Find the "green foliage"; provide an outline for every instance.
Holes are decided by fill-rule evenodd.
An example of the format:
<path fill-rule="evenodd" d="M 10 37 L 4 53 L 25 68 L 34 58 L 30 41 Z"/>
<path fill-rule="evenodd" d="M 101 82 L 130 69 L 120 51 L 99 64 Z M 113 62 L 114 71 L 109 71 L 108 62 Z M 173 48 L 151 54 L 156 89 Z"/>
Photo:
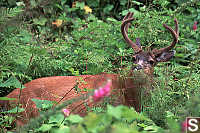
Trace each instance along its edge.
<path fill-rule="evenodd" d="M 25 109 L 17 107 L 16 107 L 12 109 L 7 111 L 1 112 L 3 115 L 3 113 L 14 114 L 19 113 L 24 111 Z"/>
<path fill-rule="evenodd" d="M 48 109 L 52 107 L 55 102 L 46 100 L 32 99 L 32 100 L 35 104 L 38 109 Z"/>
<path fill-rule="evenodd" d="M 30 0 L 30 3 L 18 3 L 14 0 L 7 2 L 0 2 L 5 7 L 0 9 L 0 78 L 1 96 L 5 96 L 11 89 L 18 88 L 24 88 L 21 84 L 36 78 L 48 76 L 63 75 L 97 74 L 103 72 L 118 72 L 124 67 L 130 68 L 133 51 L 125 43 L 120 32 L 120 26 L 122 17 L 129 11 L 134 12 L 135 19 L 129 29 L 129 37 L 133 40 L 140 38 L 142 47 L 147 50 L 155 48 L 160 48 L 170 44 L 172 40 L 170 34 L 163 28 L 162 24 L 165 23 L 174 28 L 174 18 L 178 18 L 180 31 L 179 42 L 176 46 L 176 53 L 175 57 L 171 62 L 159 64 L 155 69 L 155 84 L 152 85 L 154 89 L 149 97 L 144 100 L 144 107 L 143 111 L 140 115 L 134 111 L 123 106 L 114 107 L 108 106 L 107 111 L 101 108 L 95 111 L 104 113 L 90 113 L 83 118 L 76 115 L 72 115 L 66 118 L 60 113 L 55 113 L 63 107 L 60 107 L 45 114 L 30 125 L 27 126 L 27 130 L 35 128 L 35 132 L 104 132 L 180 132 L 180 128 L 179 123 L 187 116 L 199 116 L 199 106 L 198 97 L 200 85 L 200 59 L 199 50 L 200 34 L 199 30 L 200 12 L 198 8 L 200 4 L 198 0 L 186 1 L 155 0 L 148 4 L 133 0 L 132 1 L 120 0 L 116 1 L 106 0 L 88 0 L 85 2 L 77 2 L 73 7 L 71 1 L 65 0 L 59 1 L 55 0 L 49 1 L 42 1 Z M 3 129 L 8 128 L 14 128 L 10 125 L 15 118 L 5 115 L 0 117 L 0 123 Z M 48 105 L 49 101 L 45 101 L 34 100 L 42 111 L 50 107 Z M 62 20 L 60 27 L 52 24 L 56 20 Z M 15 113 L 21 111 L 14 109 L 3 113 Z M 86 14 L 85 6 L 91 8 L 92 12 Z M 197 30 L 193 30 L 194 21 L 198 21 Z M 0 100 L 14 100 L 3 97 Z M 44 124 L 39 125 L 40 121 Z"/>
<path fill-rule="evenodd" d="M 184 120 L 186 117 L 191 116 L 191 117 L 200 116 L 200 111 L 199 113 L 200 108 L 199 97 L 200 97 L 199 93 L 196 93 L 196 95 L 192 96 L 189 101 L 186 102 L 186 104 L 180 112 L 179 110 L 179 115 L 181 116 L 181 120 Z"/>
<path fill-rule="evenodd" d="M 55 115 L 55 114 L 50 116 L 49 120 L 42 124 L 39 128 L 35 128 L 33 132 L 45 132 L 50 131 L 59 132 L 63 130 L 63 128 L 66 129 L 66 132 L 74 133 L 77 132 L 92 132 L 90 133 L 97 132 L 95 133 L 102 132 L 100 133 L 107 132 L 119 132 L 124 131 L 128 133 L 137 132 L 146 132 L 151 131 L 158 132 L 164 130 L 157 126 L 149 119 L 144 115 L 138 113 L 132 109 L 127 108 L 129 107 L 124 106 L 120 106 L 114 107 L 110 105 L 108 105 L 106 113 L 100 113 L 96 114 L 92 112 L 90 112 L 87 116 L 83 117 L 81 117 L 78 115 L 73 115 L 73 114 L 65 118 L 64 118 L 63 114 L 59 113 Z M 30 125 L 34 123 L 34 122 L 30 123 L 28 124 Z"/>
<path fill-rule="evenodd" d="M 15 78 L 17 77 L 12 77 L 14 76 L 11 77 L 6 81 L 4 83 L 0 83 L 0 87 L 9 87 L 20 88 L 24 88 L 22 84 Z"/>
<path fill-rule="evenodd" d="M 95 132 L 95 133 L 102 132 L 100 133 L 108 132 L 112 133 L 113 132 L 125 132 L 130 133 L 143 132 L 143 133 L 147 132 L 170 133 L 175 132 L 173 133 L 177 133 L 180 132 L 181 126 L 181 122 L 185 121 L 182 118 L 180 122 L 176 121 L 178 117 L 171 112 L 167 111 L 165 116 L 167 124 L 168 129 L 165 129 L 158 126 L 150 119 L 145 114 L 136 112 L 136 111 L 132 109 L 122 105 L 114 107 L 110 105 L 107 106 L 107 109 L 105 113 L 99 113 L 97 114 L 93 112 L 88 113 L 88 115 L 84 117 L 80 117 L 79 115 L 75 115 L 71 114 L 70 116 L 66 117 L 62 114 L 58 112 L 62 105 L 63 108 L 65 104 L 70 102 L 66 102 L 66 103 L 61 105 L 60 107 L 55 109 L 54 112 L 50 110 L 51 111 L 46 112 L 46 114 L 41 116 L 38 118 L 30 122 L 28 125 L 32 125 L 36 122 L 38 122 L 42 123 L 44 116 L 48 116 L 49 120 L 48 118 L 44 123 L 39 126 L 34 128 L 34 132 L 60 132 L 64 130 L 71 133 L 82 132 L 92 133 Z M 198 103 L 199 96 L 196 96 L 193 98 L 188 102 L 187 101 L 186 107 L 184 111 L 180 112 L 182 117 L 185 118 L 185 116 L 198 116 L 199 114 L 199 101 Z M 27 127 L 20 130 L 21 132 L 30 130 L 30 126 L 25 126 Z M 71 100 L 74 102 L 75 100 L 76 99 Z"/>
<path fill-rule="evenodd" d="M 0 119 L 0 126 L 1 124 L 0 128 L 1 127 L 0 131 L 2 132 L 6 131 L 3 129 L 9 128 L 7 129 L 11 128 L 10 129 L 14 128 L 11 126 L 12 124 L 15 119 L 14 117 L 11 117 L 7 115 L 3 116 L 1 116 Z"/>
<path fill-rule="evenodd" d="M 1 13 L 0 20 L 0 24 L 1 24 L 6 21 L 7 21 L 11 18 L 16 16 L 23 11 L 22 7 L 16 7 L 14 8 L 0 8 L 0 15 Z"/>
<path fill-rule="evenodd" d="M 60 113 L 60 110 L 73 103 L 74 102 L 76 102 L 90 98 L 88 97 L 94 94 L 92 93 L 89 93 L 85 94 L 81 95 L 83 96 L 78 97 L 65 101 L 61 104 L 60 104 L 49 110 L 47 111 L 49 112 L 44 112 L 39 115 L 41 116 L 35 119 L 31 119 L 29 123 L 21 128 L 16 129 L 21 133 L 26 132 L 30 130 L 34 130 L 35 129 L 40 127 L 38 126 L 42 125 L 40 124 L 47 120 L 52 116 L 57 114 Z M 42 106 L 45 107 L 49 105 L 44 105 L 46 104 L 40 101 L 42 100 L 35 100 L 37 101 L 39 106 L 42 107 Z M 48 103 L 48 101 L 44 101 L 47 103 Z M 52 121 L 52 117 L 50 120 Z M 59 117 L 62 118 L 62 116 Z M 60 119 L 59 120 L 60 122 Z"/>
<path fill-rule="evenodd" d="M 144 108 L 144 112 L 147 113 L 150 118 L 157 124 L 158 124 L 163 127 L 166 127 L 167 117 L 167 112 L 169 111 L 173 113 L 177 118 L 178 119 L 182 119 L 182 116 L 179 115 L 179 112 L 181 112 L 185 106 L 186 102 L 191 99 L 194 95 L 194 94 L 198 94 L 200 85 L 199 78 L 200 80 L 200 74 L 195 72 L 195 73 L 191 71 L 193 66 L 183 66 L 175 64 L 174 66 L 170 66 L 165 69 L 155 70 L 157 71 L 155 72 L 160 71 L 155 86 L 154 84 L 154 89 L 151 95 L 152 96 L 148 98 L 144 101 L 146 108 Z M 164 74 L 168 73 L 168 75 Z"/>

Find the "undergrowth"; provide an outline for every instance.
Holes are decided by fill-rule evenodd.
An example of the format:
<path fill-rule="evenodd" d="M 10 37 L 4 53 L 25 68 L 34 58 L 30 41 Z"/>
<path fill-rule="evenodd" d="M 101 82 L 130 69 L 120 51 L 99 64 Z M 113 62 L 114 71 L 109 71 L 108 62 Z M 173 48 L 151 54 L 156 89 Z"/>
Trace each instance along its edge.
<path fill-rule="evenodd" d="M 65 119 L 62 114 L 53 114 L 51 119 L 35 130 L 35 132 L 48 132 L 52 131 L 61 132 L 64 130 L 68 132 L 123 132 L 148 132 L 152 131 L 159 132 L 180 132 L 180 123 L 188 116 L 199 116 L 199 107 L 198 96 L 199 98 L 200 78 L 200 34 L 198 24 L 197 29 L 193 29 L 195 21 L 200 22 L 200 10 L 197 8 L 200 3 L 195 1 L 184 3 L 181 1 L 174 3 L 161 0 L 146 4 L 135 1 L 133 3 L 121 2 L 118 10 L 110 3 L 105 2 L 102 4 L 95 1 L 96 5 L 90 2 L 86 3 L 80 3 L 75 7 L 70 7 L 68 1 L 48 3 L 49 11 L 46 6 L 43 7 L 45 14 L 43 14 L 39 11 L 40 3 L 32 3 L 30 11 L 35 11 L 31 15 L 22 4 L 15 5 L 12 9 L 10 4 L 7 8 L 0 8 L 0 88 L 0 96 L 5 96 L 15 88 L 19 88 L 23 84 L 34 79 L 42 77 L 50 76 L 96 74 L 104 72 L 113 73 L 119 73 L 125 67 L 131 67 L 131 64 L 133 51 L 123 40 L 120 29 L 122 16 L 129 12 L 123 5 L 129 5 L 130 10 L 135 13 L 135 18 L 129 31 L 129 37 L 133 40 L 140 37 L 140 42 L 143 48 L 147 50 L 155 48 L 160 48 L 169 45 L 172 41 L 169 33 L 163 28 L 162 24 L 165 23 L 174 28 L 174 18 L 178 19 L 180 32 L 179 41 L 176 47 L 176 54 L 172 61 L 167 63 L 161 63 L 155 67 L 153 90 L 150 96 L 144 99 L 143 113 L 139 114 L 124 106 L 114 107 L 109 106 L 105 114 L 91 113 L 87 116 L 83 118 L 76 115 Z M 11 124 L 14 119 L 5 114 L 0 117 L 2 129 L 11 128 Z M 86 14 L 84 8 L 87 3 L 91 7 L 101 7 L 98 9 L 94 8 L 92 13 Z M 51 24 L 57 20 L 62 20 L 60 26 Z M 130 116 L 128 122 L 123 116 Z M 115 9 L 115 13 L 109 13 Z M 98 11 L 104 11 L 100 15 Z M 68 15 L 64 11 L 69 11 Z"/>

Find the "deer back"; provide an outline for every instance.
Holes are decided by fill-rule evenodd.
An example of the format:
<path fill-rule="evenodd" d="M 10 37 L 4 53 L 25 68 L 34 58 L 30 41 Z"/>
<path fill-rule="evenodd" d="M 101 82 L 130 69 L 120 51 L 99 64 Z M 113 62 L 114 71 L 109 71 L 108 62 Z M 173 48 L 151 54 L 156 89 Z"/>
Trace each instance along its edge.
<path fill-rule="evenodd" d="M 14 90 L 9 94 L 6 96 L 9 98 L 14 98 L 17 100 L 5 101 L 1 101 L 4 105 L 8 109 L 12 108 L 14 104 L 16 106 L 18 102 L 22 105 L 21 107 L 25 109 L 25 111 L 21 113 L 21 117 L 19 116 L 17 121 L 18 125 L 22 125 L 28 121 L 31 118 L 35 117 L 39 115 L 38 110 L 32 99 L 36 99 L 54 101 L 57 103 L 77 97 L 81 95 L 99 87 L 106 83 L 107 79 L 111 79 L 112 80 L 112 84 L 111 89 L 117 88 L 121 88 L 120 87 L 118 83 L 118 75 L 114 74 L 102 74 L 98 75 L 92 75 L 70 76 L 61 76 L 49 77 L 41 78 L 33 80 L 32 81 L 25 84 L 25 88 L 21 90 L 21 95 L 20 93 L 20 89 L 18 88 Z M 92 103 L 88 103 L 88 100 L 84 101 L 82 101 L 74 103 L 65 108 L 69 109 L 72 113 L 77 113 L 81 115 L 85 115 L 87 110 L 86 109 L 86 104 L 89 105 Z M 19 96 L 20 94 L 20 98 L 19 100 Z"/>

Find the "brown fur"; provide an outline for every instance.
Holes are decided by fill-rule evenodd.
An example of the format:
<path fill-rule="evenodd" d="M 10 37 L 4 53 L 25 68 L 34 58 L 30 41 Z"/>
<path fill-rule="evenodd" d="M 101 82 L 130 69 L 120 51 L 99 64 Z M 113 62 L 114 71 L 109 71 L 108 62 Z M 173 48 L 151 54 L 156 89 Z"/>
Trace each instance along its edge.
<path fill-rule="evenodd" d="M 19 88 L 12 91 L 7 97 L 12 98 L 16 98 L 17 100 L 13 101 L 3 102 L 5 107 L 9 108 L 14 103 L 15 105 L 19 102 L 25 110 L 24 112 L 20 113 L 22 115 L 17 118 L 17 125 L 22 125 L 26 123 L 31 118 L 38 116 L 39 114 L 35 104 L 31 99 L 33 98 L 37 99 L 54 101 L 58 102 L 62 99 L 62 101 L 68 100 L 75 97 L 80 96 L 81 93 L 87 93 L 83 90 L 84 88 L 91 89 L 95 89 L 101 86 L 106 83 L 107 79 L 112 79 L 112 87 L 111 85 L 113 99 L 117 99 L 119 101 L 114 101 L 114 105 L 122 104 L 134 107 L 138 110 L 140 109 L 140 99 L 138 96 L 140 89 L 145 83 L 136 84 L 135 78 L 131 72 L 129 76 L 123 78 L 116 74 L 105 74 L 93 75 L 71 76 L 59 76 L 42 78 L 36 79 L 24 85 L 26 88 L 22 89 L 21 94 L 20 101 L 17 99 L 20 93 L 20 89 Z M 86 114 L 86 108 L 83 101 L 74 103 L 67 108 L 73 113 L 77 113 L 83 116 Z M 83 91 L 78 93 L 72 88 L 73 88 L 77 83 L 79 88 Z M 125 94 L 118 93 L 123 91 Z M 68 94 L 65 96 L 66 92 Z M 122 95 L 124 96 L 122 99 Z M 118 96 L 119 98 L 115 98 Z"/>

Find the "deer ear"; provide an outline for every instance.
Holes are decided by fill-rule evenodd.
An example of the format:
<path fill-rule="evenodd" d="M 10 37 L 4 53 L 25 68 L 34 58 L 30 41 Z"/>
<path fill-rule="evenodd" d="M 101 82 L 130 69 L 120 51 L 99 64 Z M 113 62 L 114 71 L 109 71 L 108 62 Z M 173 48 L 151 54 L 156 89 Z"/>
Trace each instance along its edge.
<path fill-rule="evenodd" d="M 136 38 L 136 45 L 140 48 L 141 48 L 140 39 L 141 38 Z"/>
<path fill-rule="evenodd" d="M 172 51 L 163 52 L 162 54 L 157 57 L 156 58 L 157 62 L 166 62 L 170 60 L 170 58 L 171 60 L 174 55 L 175 55 L 176 51 L 174 50 Z"/>

